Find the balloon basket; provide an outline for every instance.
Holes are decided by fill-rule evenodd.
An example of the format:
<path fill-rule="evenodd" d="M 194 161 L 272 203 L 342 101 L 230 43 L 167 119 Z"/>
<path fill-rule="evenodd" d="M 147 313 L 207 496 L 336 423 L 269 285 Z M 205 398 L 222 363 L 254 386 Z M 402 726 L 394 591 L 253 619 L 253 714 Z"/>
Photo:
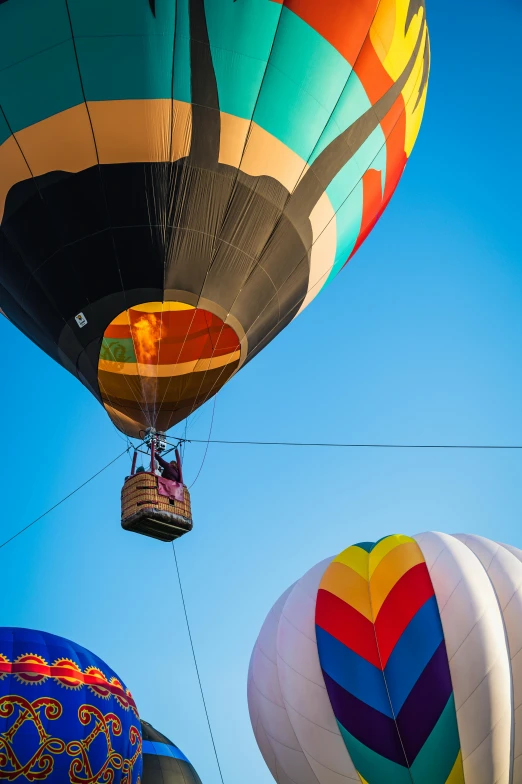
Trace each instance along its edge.
<path fill-rule="evenodd" d="M 189 490 L 183 485 L 183 502 L 158 494 L 158 479 L 155 474 L 148 472 L 140 472 L 127 478 L 122 489 L 121 499 L 122 503 L 122 511 L 121 524 L 125 530 L 154 538 L 164 542 L 171 542 L 192 530 L 192 517 Z"/>

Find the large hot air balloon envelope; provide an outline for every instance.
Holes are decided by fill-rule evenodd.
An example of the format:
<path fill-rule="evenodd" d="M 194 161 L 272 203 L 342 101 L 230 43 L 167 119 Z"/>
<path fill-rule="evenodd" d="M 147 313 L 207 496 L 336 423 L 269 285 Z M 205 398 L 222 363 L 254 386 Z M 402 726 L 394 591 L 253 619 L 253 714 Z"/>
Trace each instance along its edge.
<path fill-rule="evenodd" d="M 196 409 L 285 327 L 341 269 L 370 231 L 390 199 L 414 145 L 425 104 L 429 66 L 429 47 L 424 0 L 289 0 L 1 0 L 0 5 L 0 308 L 16 326 L 84 383 L 103 404 L 118 428 L 135 437 L 150 425 L 164 431 Z"/>
<path fill-rule="evenodd" d="M 374 543 L 363 542 L 314 567 L 279 599 L 268 615 L 253 651 L 248 680 L 249 707 L 256 739 L 267 764 L 278 784 L 466 784 L 515 784 L 522 781 L 522 551 L 478 536 L 426 533 L 412 537 L 393 535 Z"/>
<path fill-rule="evenodd" d="M 146 722 L 142 721 L 143 749 L 143 784 L 201 784 L 201 780 L 192 765 L 176 745 Z"/>
<path fill-rule="evenodd" d="M 142 745 L 140 724 L 131 694 L 113 671 L 94 654 L 70 641 L 47 633 L 17 628 L 0 628 L 0 780 L 22 782 L 44 781 L 48 784 L 111 782 L 115 784 L 139 784 L 142 770 Z"/>

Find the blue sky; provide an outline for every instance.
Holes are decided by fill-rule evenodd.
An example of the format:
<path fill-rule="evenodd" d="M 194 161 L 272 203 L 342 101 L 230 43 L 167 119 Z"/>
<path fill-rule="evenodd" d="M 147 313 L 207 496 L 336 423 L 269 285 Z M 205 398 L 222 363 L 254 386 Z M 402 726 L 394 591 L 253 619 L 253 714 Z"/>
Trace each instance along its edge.
<path fill-rule="evenodd" d="M 425 124 L 398 192 L 370 239 L 346 269 L 284 333 L 229 384 L 217 398 L 213 436 L 221 439 L 403 443 L 522 444 L 522 266 L 520 259 L 519 185 L 522 172 L 518 96 L 520 83 L 519 38 L 522 11 L 516 0 L 432 1 L 428 8 L 434 54 Z M 475 532 L 522 547 L 522 451 L 303 449 L 212 445 L 193 493 L 195 531 L 178 544 L 178 555 L 208 706 L 227 784 L 268 784 L 271 780 L 252 737 L 246 703 L 246 676 L 250 653 L 264 616 L 280 593 L 314 563 L 357 541 L 377 539 L 388 533 L 430 530 Z M 35 627 L 69 637 L 103 657 L 129 685 L 144 717 L 172 738 L 194 762 L 205 784 L 219 782 L 190 655 L 170 546 L 123 532 L 119 525 L 119 491 L 128 466 L 123 459 L 76 496 L 0 552 L 0 567 L 3 580 L 1 624 Z M 1 540 L 40 514 L 126 447 L 104 413 L 83 387 L 2 320 L 0 327 L 3 375 L 0 396 L 4 435 L 0 458 L 3 481 Z M 207 438 L 213 405 L 195 416 L 188 435 Z M 204 447 L 193 445 L 187 450 L 186 473 L 191 482 L 200 467 Z"/>

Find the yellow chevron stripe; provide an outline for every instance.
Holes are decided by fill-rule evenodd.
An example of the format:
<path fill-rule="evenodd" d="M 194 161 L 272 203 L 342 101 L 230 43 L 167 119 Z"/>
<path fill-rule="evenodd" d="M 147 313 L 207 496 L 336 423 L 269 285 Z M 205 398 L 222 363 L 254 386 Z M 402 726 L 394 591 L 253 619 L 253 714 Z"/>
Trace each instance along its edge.
<path fill-rule="evenodd" d="M 349 567 L 367 581 L 369 578 L 369 562 L 368 553 L 363 549 L 355 545 L 353 545 L 342 552 L 334 559 L 333 563 L 341 563 Z"/>
<path fill-rule="evenodd" d="M 446 781 L 446 784 L 465 784 L 462 759 L 462 753 L 460 750 L 457 757 L 453 768 L 449 776 Z"/>
<path fill-rule="evenodd" d="M 381 562 L 392 550 L 402 544 L 414 541 L 411 537 L 399 534 L 388 536 L 376 545 L 370 554 L 370 577 Z"/>
<path fill-rule="evenodd" d="M 404 574 L 417 564 L 424 563 L 424 558 L 420 549 L 416 542 L 407 537 L 408 541 L 394 548 L 382 559 L 372 575 L 370 582 L 370 589 L 374 618 L 376 618 L 386 598 L 391 590 Z"/>
<path fill-rule="evenodd" d="M 346 603 L 350 605 L 370 621 L 373 620 L 368 583 L 361 575 L 352 568 L 342 563 L 334 561 L 326 571 L 320 585 L 321 589 L 328 591 Z"/>

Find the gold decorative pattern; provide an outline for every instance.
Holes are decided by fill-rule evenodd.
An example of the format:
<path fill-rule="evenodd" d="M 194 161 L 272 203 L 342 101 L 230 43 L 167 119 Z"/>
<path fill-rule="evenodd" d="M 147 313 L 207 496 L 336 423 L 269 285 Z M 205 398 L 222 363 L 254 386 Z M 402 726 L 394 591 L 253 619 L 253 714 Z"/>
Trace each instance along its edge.
<path fill-rule="evenodd" d="M 60 702 L 49 697 L 42 697 L 31 702 L 19 696 L 11 695 L 0 698 L 0 718 L 9 719 L 18 710 L 17 718 L 8 731 L 0 735 L 0 780 L 14 781 L 23 776 L 28 781 L 39 781 L 47 779 L 54 769 L 55 756 L 64 752 L 66 748 L 64 741 L 47 734 L 42 721 L 42 712 L 47 720 L 57 720 L 62 714 L 63 710 Z M 19 760 L 13 748 L 15 735 L 26 722 L 32 723 L 38 732 L 39 744 L 28 760 L 24 764 Z"/>

